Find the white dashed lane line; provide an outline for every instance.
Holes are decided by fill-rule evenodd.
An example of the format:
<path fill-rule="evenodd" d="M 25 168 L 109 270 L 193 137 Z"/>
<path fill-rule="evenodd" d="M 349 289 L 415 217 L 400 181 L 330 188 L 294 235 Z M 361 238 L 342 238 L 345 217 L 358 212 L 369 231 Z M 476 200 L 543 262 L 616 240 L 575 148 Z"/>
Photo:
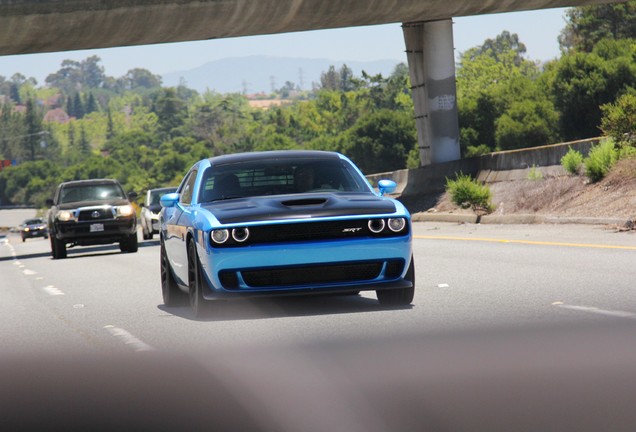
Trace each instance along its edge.
<path fill-rule="evenodd" d="M 590 306 L 571 305 L 560 302 L 553 302 L 552 305 L 560 308 L 582 312 L 590 313 L 621 318 L 632 319 L 636 319 L 636 313 L 632 312 L 615 310 L 608 310 Z"/>
<path fill-rule="evenodd" d="M 127 331 L 121 328 L 116 327 L 112 325 L 108 325 L 103 327 L 108 331 L 115 337 L 122 341 L 123 343 L 132 347 L 136 352 L 151 351 L 155 351 L 155 349 Z"/>
<path fill-rule="evenodd" d="M 65 295 L 64 294 L 64 292 L 58 288 L 55 287 L 51 285 L 41 288 L 50 295 L 55 296 Z"/>

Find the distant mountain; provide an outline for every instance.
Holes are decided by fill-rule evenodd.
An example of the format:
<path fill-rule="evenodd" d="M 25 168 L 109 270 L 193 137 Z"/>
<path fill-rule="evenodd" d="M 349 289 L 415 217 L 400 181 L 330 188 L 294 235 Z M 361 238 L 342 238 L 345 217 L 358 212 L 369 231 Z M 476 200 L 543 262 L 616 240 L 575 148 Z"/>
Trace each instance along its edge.
<path fill-rule="evenodd" d="M 332 65 L 339 70 L 344 63 L 353 71 L 355 76 L 360 76 L 363 70 L 370 74 L 381 74 L 386 77 L 392 73 L 399 60 L 355 61 L 337 61 L 326 59 L 289 58 L 266 56 L 247 56 L 221 59 L 207 63 L 194 69 L 167 73 L 162 76 L 164 86 L 178 86 L 182 78 L 189 88 L 202 92 L 208 89 L 221 93 L 243 92 L 248 93 L 270 92 L 274 89 L 280 89 L 288 81 L 300 86 L 302 90 L 311 90 L 313 83 L 319 83 L 321 73 L 325 72 Z"/>

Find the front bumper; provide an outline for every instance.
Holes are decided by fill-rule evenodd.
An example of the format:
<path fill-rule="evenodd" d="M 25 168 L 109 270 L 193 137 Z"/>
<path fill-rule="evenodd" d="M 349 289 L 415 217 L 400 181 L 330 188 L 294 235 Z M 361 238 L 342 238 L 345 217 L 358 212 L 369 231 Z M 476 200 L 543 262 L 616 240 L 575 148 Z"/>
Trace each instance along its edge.
<path fill-rule="evenodd" d="M 22 231 L 21 235 L 24 238 L 46 237 L 48 237 L 48 228 L 43 228 L 45 229 L 31 229 L 28 231 Z"/>
<path fill-rule="evenodd" d="M 83 246 L 87 245 L 108 244 L 126 240 L 131 234 L 136 233 L 136 219 L 134 218 L 123 218 L 111 220 L 99 220 L 88 222 L 56 222 L 56 238 L 67 243 L 79 245 Z M 102 230 L 97 230 L 101 224 Z"/>
<path fill-rule="evenodd" d="M 402 237 L 353 239 L 291 243 L 271 245 L 256 245 L 247 247 L 200 250 L 201 264 L 208 288 L 203 290 L 203 298 L 210 299 L 240 297 L 330 293 L 403 288 L 412 287 L 412 282 L 404 279 L 411 259 L 411 236 Z"/>

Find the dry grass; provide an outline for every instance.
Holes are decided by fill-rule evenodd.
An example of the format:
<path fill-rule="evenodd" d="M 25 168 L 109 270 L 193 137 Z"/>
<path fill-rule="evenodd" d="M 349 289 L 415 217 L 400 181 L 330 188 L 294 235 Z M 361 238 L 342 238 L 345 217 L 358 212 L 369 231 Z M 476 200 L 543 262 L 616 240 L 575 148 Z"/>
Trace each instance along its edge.
<path fill-rule="evenodd" d="M 549 177 L 539 180 L 506 181 L 489 184 L 493 195 L 493 203 L 496 207 L 495 214 L 538 214 L 558 216 L 599 217 L 636 219 L 636 157 L 619 161 L 606 178 L 596 183 L 590 184 L 585 176 L 571 176 Z M 461 210 L 452 204 L 447 194 L 442 194 L 434 198 L 420 203 L 428 205 L 415 211 L 432 211 L 462 213 L 471 211 Z"/>

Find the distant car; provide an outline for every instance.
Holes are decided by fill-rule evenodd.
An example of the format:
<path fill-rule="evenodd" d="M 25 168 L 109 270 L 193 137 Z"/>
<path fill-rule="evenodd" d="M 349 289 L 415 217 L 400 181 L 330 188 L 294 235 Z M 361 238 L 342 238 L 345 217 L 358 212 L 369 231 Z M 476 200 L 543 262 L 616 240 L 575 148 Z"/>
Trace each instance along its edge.
<path fill-rule="evenodd" d="M 415 279 L 410 214 L 399 201 L 383 196 L 396 188 L 395 181 L 381 180 L 377 194 L 356 166 L 340 153 L 313 151 L 274 151 L 226 155 L 198 161 L 188 172 L 176 192 L 162 196 L 160 246 L 163 302 L 168 306 L 180 304 L 188 298 L 195 316 L 202 314 L 205 301 L 215 299 L 307 294 L 355 294 L 362 290 L 375 290 L 382 305 L 409 305 L 413 300 Z"/>
<path fill-rule="evenodd" d="M 160 229 L 159 216 L 161 209 L 160 199 L 162 195 L 175 192 L 178 189 L 175 187 L 168 187 L 164 188 L 148 189 L 140 214 L 140 221 L 142 228 L 142 235 L 144 240 L 151 240 L 154 234 L 158 234 Z"/>
<path fill-rule="evenodd" d="M 49 234 L 48 228 L 46 222 L 41 218 L 26 219 L 19 227 L 19 229 L 22 241 L 23 243 L 28 238 L 43 237 L 46 239 L 48 238 Z"/>
<path fill-rule="evenodd" d="M 48 217 L 48 222 L 50 233 L 52 255 L 54 259 L 67 258 L 67 245 L 74 246 L 96 245 L 118 243 L 122 252 L 137 252 L 138 248 L 136 213 L 128 197 L 134 198 L 135 194 L 126 195 L 122 187 L 118 181 L 113 179 L 95 179 L 89 180 L 72 181 L 61 183 L 57 188 L 53 199 L 46 202 L 51 206 Z"/>

